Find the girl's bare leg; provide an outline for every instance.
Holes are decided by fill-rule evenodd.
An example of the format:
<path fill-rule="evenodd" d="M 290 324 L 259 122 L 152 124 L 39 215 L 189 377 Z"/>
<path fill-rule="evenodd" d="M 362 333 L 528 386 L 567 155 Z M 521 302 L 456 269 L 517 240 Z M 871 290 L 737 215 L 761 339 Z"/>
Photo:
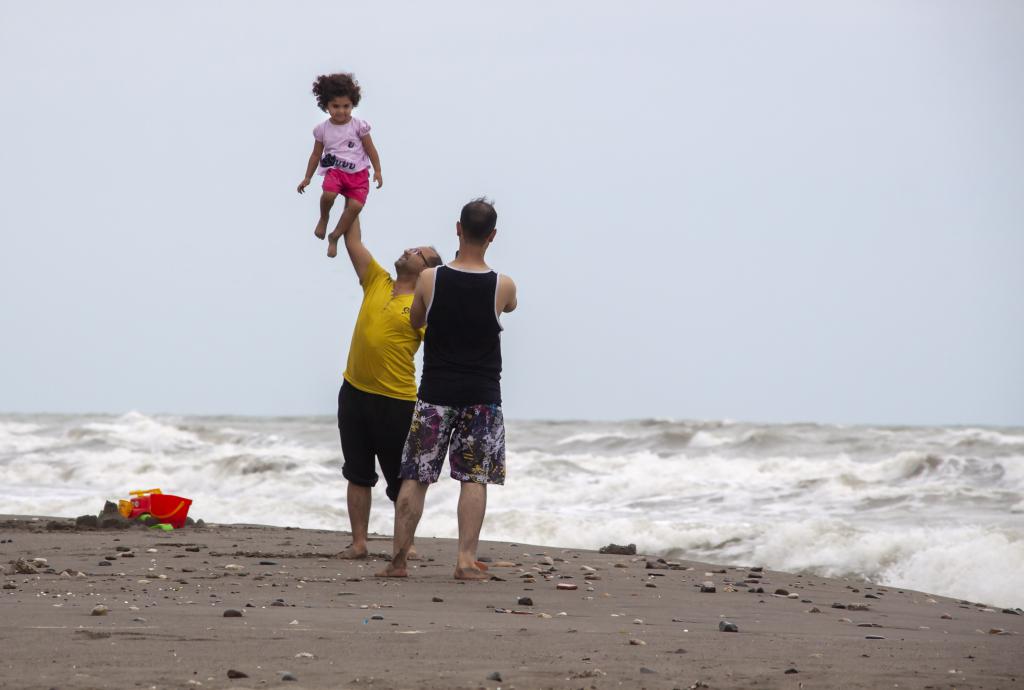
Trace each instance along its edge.
<path fill-rule="evenodd" d="M 314 235 L 321 240 L 325 238 L 327 226 L 329 222 L 329 215 L 332 207 L 337 196 L 336 192 L 323 191 L 320 201 L 320 217 L 314 231 Z"/>
<path fill-rule="evenodd" d="M 337 254 L 337 245 L 338 241 L 351 227 L 363 207 L 363 204 L 351 198 L 346 198 L 346 203 L 345 208 L 336 228 L 328 236 L 328 245 L 327 256 L 334 258 Z"/>

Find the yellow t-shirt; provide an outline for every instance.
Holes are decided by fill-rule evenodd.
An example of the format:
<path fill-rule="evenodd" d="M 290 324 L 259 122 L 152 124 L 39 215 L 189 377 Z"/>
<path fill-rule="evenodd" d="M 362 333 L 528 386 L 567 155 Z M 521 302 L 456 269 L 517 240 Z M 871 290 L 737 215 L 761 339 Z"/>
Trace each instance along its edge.
<path fill-rule="evenodd" d="M 422 341 L 425 329 L 412 329 L 409 318 L 413 294 L 393 296 L 392 291 L 394 283 L 390 275 L 374 260 L 367 270 L 363 283 L 364 295 L 353 333 L 344 378 L 352 385 L 365 392 L 415 402 L 417 393 L 414 356 Z"/>

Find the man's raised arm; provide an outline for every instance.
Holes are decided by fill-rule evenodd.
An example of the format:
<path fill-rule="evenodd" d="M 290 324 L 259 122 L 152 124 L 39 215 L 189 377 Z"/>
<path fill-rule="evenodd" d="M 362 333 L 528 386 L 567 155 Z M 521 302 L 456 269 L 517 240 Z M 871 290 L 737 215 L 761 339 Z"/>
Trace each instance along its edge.
<path fill-rule="evenodd" d="M 360 221 L 357 215 L 351 228 L 344 236 L 345 246 L 354 269 L 361 284 L 362 283 L 366 273 L 374 258 L 362 242 Z"/>

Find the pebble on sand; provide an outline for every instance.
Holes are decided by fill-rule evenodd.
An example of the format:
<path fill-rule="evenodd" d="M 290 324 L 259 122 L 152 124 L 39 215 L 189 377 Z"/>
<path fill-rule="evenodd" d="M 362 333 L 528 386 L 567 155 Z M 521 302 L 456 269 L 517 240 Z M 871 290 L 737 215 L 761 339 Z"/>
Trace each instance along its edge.
<path fill-rule="evenodd" d="M 298 681 L 297 677 L 292 673 L 287 671 L 283 673 L 282 672 L 281 681 Z"/>
<path fill-rule="evenodd" d="M 716 587 L 714 583 L 710 581 L 704 581 L 700 586 L 700 592 L 705 593 L 716 593 Z"/>
<path fill-rule="evenodd" d="M 94 607 L 91 612 L 91 616 L 103 616 L 108 614 L 109 610 L 105 605 L 101 604 Z"/>
<path fill-rule="evenodd" d="M 223 617 L 243 617 L 243 612 L 239 610 L 233 609 L 226 609 L 223 613 Z"/>
<path fill-rule="evenodd" d="M 517 604 L 524 606 L 532 606 L 534 602 L 530 597 L 523 596 L 517 599 Z"/>
<path fill-rule="evenodd" d="M 431 601 L 434 603 L 443 603 L 444 599 L 440 597 L 436 596 L 434 596 Z"/>
<path fill-rule="evenodd" d="M 563 583 L 565 582 L 556 584 L 556 589 L 561 590 L 578 590 L 578 585 L 571 583 Z"/>
<path fill-rule="evenodd" d="M 229 679 L 248 678 L 248 674 L 244 673 L 244 672 L 233 669 L 229 669 L 227 672 L 227 676 Z"/>
<path fill-rule="evenodd" d="M 491 673 L 487 676 L 487 680 L 499 682 L 503 681 L 501 674 L 496 671 Z"/>
<path fill-rule="evenodd" d="M 629 644 L 633 646 L 646 646 L 646 642 L 640 639 L 634 638 L 629 639 Z"/>
<path fill-rule="evenodd" d="M 738 632 L 738 627 L 736 624 L 729 621 L 724 620 L 719 622 L 719 630 L 722 632 Z"/>

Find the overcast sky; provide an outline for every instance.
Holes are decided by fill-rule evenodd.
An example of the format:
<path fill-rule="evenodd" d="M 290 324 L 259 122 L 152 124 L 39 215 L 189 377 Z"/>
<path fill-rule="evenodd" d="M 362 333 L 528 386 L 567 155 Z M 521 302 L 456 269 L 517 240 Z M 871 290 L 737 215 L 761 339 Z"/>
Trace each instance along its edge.
<path fill-rule="evenodd" d="M 321 114 L 309 90 L 317 73 L 354 70 L 364 89 L 357 115 L 371 122 L 386 181 L 362 212 L 365 242 L 385 267 L 406 247 L 430 243 L 450 259 L 455 247 L 454 223 L 463 202 L 484 193 L 496 199 L 500 228 L 488 260 L 519 283 L 520 310 L 504 318 L 505 415 L 515 418 L 682 418 L 859 423 L 1024 423 L 1024 4 L 1019 1 L 587 2 L 428 3 L 130 2 L 6 3 L 0 18 L 0 221 L 3 243 L 0 253 L 0 411 L 286 414 L 332 414 L 361 293 L 347 258 L 326 259 L 325 244 L 313 238 L 320 178 L 304 197 L 296 194 Z"/>

